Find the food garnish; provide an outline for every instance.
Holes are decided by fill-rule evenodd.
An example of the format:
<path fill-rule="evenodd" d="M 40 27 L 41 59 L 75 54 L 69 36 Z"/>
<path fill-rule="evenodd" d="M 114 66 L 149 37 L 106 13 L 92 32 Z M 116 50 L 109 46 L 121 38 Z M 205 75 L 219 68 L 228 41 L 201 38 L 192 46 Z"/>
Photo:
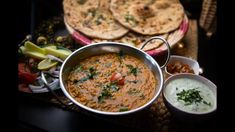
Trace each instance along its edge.
<path fill-rule="evenodd" d="M 194 103 L 196 104 L 199 103 L 203 102 L 204 104 L 211 105 L 210 101 L 209 103 L 204 100 L 203 99 L 200 94 L 200 91 L 196 89 L 198 88 L 193 88 L 193 89 L 184 90 L 184 88 L 181 92 L 177 93 L 176 92 L 177 98 L 177 100 L 181 100 L 185 102 L 184 106 L 185 105 L 190 105 Z"/>
<path fill-rule="evenodd" d="M 131 65 L 126 65 L 129 69 L 130 73 L 131 73 L 135 76 L 137 76 L 137 74 L 139 71 L 139 69 L 138 68 Z"/>
<path fill-rule="evenodd" d="M 30 92 L 37 93 L 46 92 L 47 90 L 43 84 L 40 78 L 40 72 L 43 71 L 46 73 L 46 78 L 49 84 L 52 88 L 56 88 L 58 84 L 57 78 L 54 78 L 59 75 L 60 67 L 64 59 L 68 57 L 72 52 L 80 47 L 79 45 L 75 43 L 75 42 L 70 35 L 63 36 L 58 34 L 57 30 L 64 28 L 64 23 L 62 17 L 53 17 L 53 18 L 45 21 L 31 34 L 26 36 L 26 37 L 19 45 L 18 53 L 19 55 L 19 62 L 18 66 L 19 68 L 18 72 L 19 84 L 19 90 L 25 92 L 25 91 Z"/>
<path fill-rule="evenodd" d="M 41 70 L 47 70 L 51 68 L 52 67 L 56 66 L 58 63 L 58 62 L 52 60 L 48 58 L 43 60 L 39 63 L 38 64 L 38 69 Z"/>
<path fill-rule="evenodd" d="M 128 111 L 130 109 L 127 107 L 123 107 L 119 109 L 119 113 L 120 112 Z"/>

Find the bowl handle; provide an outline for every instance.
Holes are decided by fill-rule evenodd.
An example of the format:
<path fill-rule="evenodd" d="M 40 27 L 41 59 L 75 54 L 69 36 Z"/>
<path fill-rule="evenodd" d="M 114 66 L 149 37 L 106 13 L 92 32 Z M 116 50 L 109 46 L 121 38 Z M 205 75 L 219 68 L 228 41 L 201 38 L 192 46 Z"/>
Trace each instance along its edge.
<path fill-rule="evenodd" d="M 171 53 L 170 50 L 170 46 L 168 42 L 163 38 L 158 36 L 154 37 L 152 37 L 143 43 L 142 47 L 140 48 L 141 50 L 151 41 L 155 39 L 159 39 L 162 40 L 167 47 L 167 58 L 165 62 L 161 67 L 162 69 L 166 66 L 169 61 Z"/>
<path fill-rule="evenodd" d="M 51 92 L 54 97 L 55 95 L 56 100 L 60 103 L 65 106 L 69 106 L 73 104 L 70 100 L 70 102 L 65 102 L 55 93 L 53 89 L 49 86 L 44 74 L 45 74 L 42 70 L 41 75 L 41 79 L 43 82 L 45 86 L 48 90 L 49 91 Z"/>

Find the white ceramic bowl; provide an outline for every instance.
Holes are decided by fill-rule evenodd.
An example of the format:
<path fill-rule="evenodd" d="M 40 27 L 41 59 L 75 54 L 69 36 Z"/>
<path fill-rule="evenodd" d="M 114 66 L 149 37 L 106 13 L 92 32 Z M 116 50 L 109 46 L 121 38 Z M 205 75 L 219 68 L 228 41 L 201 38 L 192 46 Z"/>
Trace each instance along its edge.
<path fill-rule="evenodd" d="M 171 73 L 167 71 L 167 67 L 168 65 L 173 64 L 177 62 L 181 62 L 181 63 L 189 65 L 189 66 L 194 72 L 194 74 L 199 75 L 201 72 L 202 74 L 202 69 L 200 68 L 199 63 L 195 60 L 187 57 L 174 55 L 171 55 L 170 59 L 167 66 L 165 67 L 165 72 L 168 76 L 172 76 L 174 74 L 171 74 Z M 177 72 L 176 74 L 178 74 Z"/>
<path fill-rule="evenodd" d="M 214 114 L 217 108 L 217 86 L 209 80 L 202 76 L 193 74 L 184 73 L 182 74 L 177 74 L 170 77 L 165 81 L 163 89 L 163 98 L 166 105 L 173 115 L 179 118 L 184 120 L 185 119 L 188 121 L 189 118 L 192 122 L 192 118 L 197 120 L 197 119 L 201 120 L 201 119 L 209 117 Z M 195 88 L 200 91 L 199 93 L 203 100 L 199 103 L 193 103 L 190 105 L 185 105 L 186 103 L 178 98 L 179 96 L 180 95 L 176 95 L 184 90 L 191 89 Z M 211 103 L 211 105 L 204 104 L 204 102 L 203 101 Z M 196 111 L 195 108 L 199 108 Z M 190 81 L 192 83 L 189 83 L 189 79 Z"/>

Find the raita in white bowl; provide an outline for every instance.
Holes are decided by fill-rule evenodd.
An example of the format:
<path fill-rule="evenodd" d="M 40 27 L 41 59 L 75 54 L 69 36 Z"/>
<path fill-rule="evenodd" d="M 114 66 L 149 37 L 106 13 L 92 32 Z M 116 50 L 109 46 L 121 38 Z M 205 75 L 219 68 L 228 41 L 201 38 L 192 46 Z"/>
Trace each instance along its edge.
<path fill-rule="evenodd" d="M 200 76 L 201 75 L 188 74 L 184 73 L 186 74 L 180 74 L 174 75 L 168 78 L 165 82 L 163 90 L 163 94 L 164 100 L 169 109 L 174 113 L 172 114 L 179 115 L 182 119 L 182 115 L 191 116 L 191 117 L 195 116 L 208 115 L 214 112 L 217 108 L 217 89 L 216 85 L 204 77 Z"/>

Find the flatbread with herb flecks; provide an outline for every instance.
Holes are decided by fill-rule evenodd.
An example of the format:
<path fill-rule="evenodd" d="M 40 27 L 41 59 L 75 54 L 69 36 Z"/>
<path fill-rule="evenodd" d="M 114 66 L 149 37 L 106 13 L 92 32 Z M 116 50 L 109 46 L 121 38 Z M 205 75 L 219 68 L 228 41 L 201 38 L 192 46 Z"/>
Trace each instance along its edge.
<path fill-rule="evenodd" d="M 107 39 L 111 40 L 112 39 L 116 39 L 121 37 L 127 33 L 129 29 L 127 29 L 117 22 L 116 22 L 111 13 L 109 9 L 110 1 L 108 0 L 64 0 L 63 3 L 65 21 L 73 28 L 92 38 Z"/>
<path fill-rule="evenodd" d="M 178 28 L 182 21 L 184 16 L 184 11 L 183 7 L 179 1 L 177 0 L 111 0 L 111 2 L 110 9 L 115 19 L 121 23 L 121 24 L 130 29 L 138 33 L 145 35 L 156 35 L 166 33 L 168 33 Z"/>

